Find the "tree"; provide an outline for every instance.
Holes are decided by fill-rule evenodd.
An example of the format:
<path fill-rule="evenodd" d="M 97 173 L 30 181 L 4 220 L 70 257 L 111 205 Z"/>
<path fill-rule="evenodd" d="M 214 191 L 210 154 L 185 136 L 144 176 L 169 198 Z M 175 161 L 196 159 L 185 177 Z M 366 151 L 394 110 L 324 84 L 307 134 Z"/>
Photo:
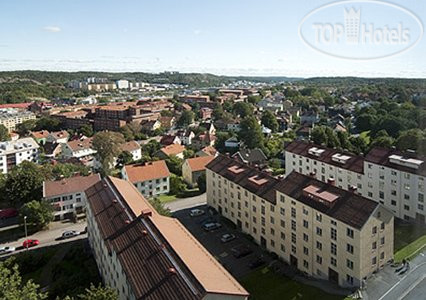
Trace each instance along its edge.
<path fill-rule="evenodd" d="M 129 164 L 131 164 L 133 161 L 133 156 L 130 152 L 126 151 L 123 151 L 118 157 L 118 161 L 117 161 L 119 165 L 123 166 Z"/>
<path fill-rule="evenodd" d="M 86 290 L 84 294 L 80 294 L 77 299 L 88 300 L 117 300 L 118 296 L 116 291 L 109 287 L 103 287 L 100 283 L 97 287 L 92 284 L 91 284 L 90 288 Z"/>
<path fill-rule="evenodd" d="M 27 120 L 22 123 L 17 125 L 17 127 L 16 129 L 19 135 L 22 136 L 27 136 L 32 131 L 36 128 L 36 120 Z"/>
<path fill-rule="evenodd" d="M 182 174 L 182 168 L 183 160 L 178 157 L 174 155 L 171 155 L 170 157 L 165 160 L 168 168 L 170 171 L 171 172 L 179 176 L 183 175 Z"/>
<path fill-rule="evenodd" d="M 87 137 L 92 137 L 94 133 L 92 126 L 85 124 L 80 127 L 78 131 L 83 135 Z"/>
<path fill-rule="evenodd" d="M 18 300 L 22 299 L 29 300 L 38 300 L 47 299 L 47 294 L 38 291 L 39 285 L 35 284 L 32 280 L 29 280 L 24 283 L 22 278 L 19 272 L 18 265 L 14 263 L 14 259 L 11 258 L 3 262 L 0 262 L 0 299 L 11 300 Z"/>
<path fill-rule="evenodd" d="M 327 144 L 327 134 L 326 134 L 324 126 L 317 126 L 312 130 L 311 135 L 311 139 L 314 143 L 319 145 L 323 145 Z"/>
<path fill-rule="evenodd" d="M 148 143 L 142 146 L 142 151 L 148 155 L 148 156 L 153 157 L 153 156 L 157 151 L 161 149 L 161 145 L 158 141 L 154 140 L 150 140 Z"/>
<path fill-rule="evenodd" d="M 7 128 L 2 124 L 0 124 L 0 142 L 6 141 L 10 140 L 10 136 Z"/>
<path fill-rule="evenodd" d="M 184 191 L 186 186 L 182 178 L 183 177 L 178 176 L 174 174 L 171 174 L 170 179 L 170 189 L 169 194 L 172 195 L 177 195 L 183 192 Z"/>
<path fill-rule="evenodd" d="M 113 163 L 115 158 L 121 153 L 121 145 L 125 142 L 122 134 L 115 132 L 107 132 L 106 131 L 95 134 L 92 142 L 93 148 L 97 151 L 97 155 L 102 166 L 102 171 L 105 175 L 110 173 L 110 169 Z"/>
<path fill-rule="evenodd" d="M 371 130 L 375 125 L 377 121 L 376 115 L 364 113 L 357 117 L 355 124 L 356 128 L 359 132 Z"/>
<path fill-rule="evenodd" d="M 225 146 L 225 141 L 231 137 L 232 136 L 231 133 L 227 132 L 217 132 L 216 134 L 216 138 L 214 146 L 218 151 L 223 153 L 224 152 L 226 151 Z"/>
<path fill-rule="evenodd" d="M 157 198 L 154 198 L 149 200 L 150 203 L 159 214 L 165 216 L 171 216 L 171 214 L 170 209 L 166 208 L 165 207 L 163 203 Z"/>
<path fill-rule="evenodd" d="M 279 125 L 273 113 L 267 110 L 262 114 L 261 121 L 262 125 L 272 130 L 272 132 L 274 132 L 278 131 Z"/>
<path fill-rule="evenodd" d="M 53 213 L 53 209 L 51 204 L 45 201 L 38 201 L 34 200 L 29 202 L 28 202 L 23 205 L 20 210 L 20 216 L 23 221 L 24 216 L 27 216 L 26 222 L 29 224 L 34 226 L 39 229 L 45 228 L 54 218 Z"/>
<path fill-rule="evenodd" d="M 185 149 L 183 153 L 184 155 L 184 157 L 185 159 L 192 158 L 196 155 L 195 154 L 194 150 L 190 149 Z"/>
<path fill-rule="evenodd" d="M 352 151 L 356 153 L 357 154 L 366 153 L 368 146 L 366 140 L 359 136 L 353 136 L 349 138 L 352 145 Z"/>
<path fill-rule="evenodd" d="M 260 125 L 258 123 L 257 119 L 253 116 L 248 116 L 241 121 L 240 126 L 241 128 L 239 132 L 239 137 L 245 144 L 249 149 L 252 149 L 260 147 L 263 145 L 264 139 Z"/>
<path fill-rule="evenodd" d="M 262 97 L 259 95 L 249 95 L 247 101 L 252 104 L 255 105 L 260 101 L 261 101 Z"/>
<path fill-rule="evenodd" d="M 371 141 L 370 146 L 371 147 L 380 147 L 389 148 L 394 144 L 395 140 L 391 137 L 388 134 L 385 130 L 380 130 L 376 135 L 374 139 Z"/>
<path fill-rule="evenodd" d="M 12 169 L 7 175 L 3 189 L 0 195 L 3 201 L 9 203 L 18 209 L 23 204 L 35 200 L 41 200 L 42 196 L 42 192 L 43 182 L 45 178 L 42 173 L 40 167 L 34 163 L 27 161 L 25 161 Z"/>
<path fill-rule="evenodd" d="M 38 131 L 42 130 L 53 131 L 59 131 L 61 128 L 61 121 L 57 118 L 52 117 L 48 117 L 44 116 L 46 117 L 42 117 L 36 121 L 34 130 Z"/>
<path fill-rule="evenodd" d="M 194 117 L 194 113 L 191 111 L 185 111 L 187 110 L 183 111 L 180 117 L 177 122 L 177 125 L 181 127 L 184 127 L 189 125 L 193 123 Z"/>
<path fill-rule="evenodd" d="M 242 118 L 244 118 L 248 116 L 253 114 L 253 108 L 251 104 L 244 102 L 238 102 L 234 104 L 233 108 L 233 112 L 235 115 L 239 115 Z"/>
<path fill-rule="evenodd" d="M 425 155 L 426 153 L 426 132 L 419 129 L 412 129 L 401 132 L 400 134 L 396 141 L 396 147 L 400 150 L 405 150 L 409 149 L 417 151 L 420 154 Z"/>
<path fill-rule="evenodd" d="M 197 179 L 197 183 L 199 190 L 199 191 L 203 193 L 206 192 L 206 174 L 205 172 L 201 174 Z"/>

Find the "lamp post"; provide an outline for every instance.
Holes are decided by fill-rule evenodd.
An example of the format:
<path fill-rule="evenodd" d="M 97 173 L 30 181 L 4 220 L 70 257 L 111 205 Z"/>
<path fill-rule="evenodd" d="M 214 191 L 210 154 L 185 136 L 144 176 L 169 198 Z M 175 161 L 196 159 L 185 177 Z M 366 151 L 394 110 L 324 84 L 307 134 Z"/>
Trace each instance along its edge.
<path fill-rule="evenodd" d="M 25 231 L 26 245 L 27 251 L 28 249 L 27 234 L 27 227 L 26 222 L 27 216 L 24 216 L 24 223 Z"/>

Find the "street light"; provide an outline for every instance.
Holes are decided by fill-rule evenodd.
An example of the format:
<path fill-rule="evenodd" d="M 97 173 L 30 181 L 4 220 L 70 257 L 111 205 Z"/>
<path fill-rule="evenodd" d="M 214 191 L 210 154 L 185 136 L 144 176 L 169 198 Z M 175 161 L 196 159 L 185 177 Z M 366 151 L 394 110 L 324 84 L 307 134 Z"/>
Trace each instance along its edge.
<path fill-rule="evenodd" d="M 28 247 L 27 234 L 27 227 L 26 222 L 27 216 L 24 216 L 24 221 L 25 233 L 26 247 L 28 251 Z"/>

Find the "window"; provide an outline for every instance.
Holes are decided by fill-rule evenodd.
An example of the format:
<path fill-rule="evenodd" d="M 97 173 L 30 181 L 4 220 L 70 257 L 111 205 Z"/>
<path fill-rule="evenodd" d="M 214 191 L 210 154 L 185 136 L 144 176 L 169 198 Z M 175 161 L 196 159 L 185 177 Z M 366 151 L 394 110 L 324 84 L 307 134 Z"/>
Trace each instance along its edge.
<path fill-rule="evenodd" d="M 275 231 L 272 227 L 270 230 L 271 235 L 274 236 L 275 235 Z"/>
<path fill-rule="evenodd" d="M 322 215 L 318 213 L 316 215 L 316 220 L 319 222 L 323 221 L 322 220 Z"/>
<path fill-rule="evenodd" d="M 333 220 L 331 220 L 331 224 L 335 226 L 337 225 L 337 222 Z"/>
<path fill-rule="evenodd" d="M 296 254 L 296 246 L 292 245 L 291 248 L 291 252 L 295 254 Z"/>
<path fill-rule="evenodd" d="M 309 226 L 309 225 L 307 220 L 303 220 L 303 227 L 308 228 Z"/>
<path fill-rule="evenodd" d="M 347 229 L 347 236 L 351 238 L 354 238 L 354 231 L 352 229 L 348 228 Z"/>
<path fill-rule="evenodd" d="M 284 216 L 285 214 L 285 209 L 284 208 L 280 208 L 280 214 Z"/>
<path fill-rule="evenodd" d="M 285 240 L 285 233 L 281 232 L 281 234 L 280 235 L 282 240 Z"/>
<path fill-rule="evenodd" d="M 307 247 L 303 247 L 303 252 L 305 255 L 309 255 L 309 249 Z"/>
<path fill-rule="evenodd" d="M 270 223 L 273 224 L 274 224 L 274 219 L 271 215 L 270 219 Z"/>
<path fill-rule="evenodd" d="M 373 235 L 377 233 L 377 228 L 375 225 L 372 229 L 372 233 Z"/>
<path fill-rule="evenodd" d="M 422 203 L 424 202 L 424 194 L 419 193 L 418 196 L 418 201 Z"/>
<path fill-rule="evenodd" d="M 372 244 L 372 248 L 373 250 L 377 249 L 377 242 L 373 242 Z"/>
<path fill-rule="evenodd" d="M 331 257 L 330 264 L 336 267 L 337 265 L 337 260 L 333 257 Z"/>
<path fill-rule="evenodd" d="M 265 223 L 265 217 L 262 216 L 261 219 L 261 225 L 264 226 L 265 226 L 266 221 Z"/>
<path fill-rule="evenodd" d="M 333 243 L 331 243 L 331 252 L 333 255 L 337 255 L 337 245 Z"/>
<path fill-rule="evenodd" d="M 418 209 L 420 210 L 424 210 L 424 205 L 422 204 L 418 204 Z"/>
<path fill-rule="evenodd" d="M 381 245 L 384 245 L 385 243 L 385 237 L 382 237 L 381 240 Z"/>
<path fill-rule="evenodd" d="M 322 257 L 318 255 L 316 257 L 316 261 L 318 264 L 322 264 Z"/>
<path fill-rule="evenodd" d="M 305 260 L 304 259 L 303 264 L 305 268 L 309 268 L 309 263 Z"/>
<path fill-rule="evenodd" d="M 331 228 L 331 233 L 330 231 L 331 235 L 331 239 L 333 240 L 336 240 L 337 238 L 337 230 L 335 228 Z"/>
<path fill-rule="evenodd" d="M 275 241 L 273 240 L 270 241 L 271 247 L 275 247 Z"/>
<path fill-rule="evenodd" d="M 261 208 L 261 214 L 264 215 L 265 213 L 265 206 L 262 205 Z"/>
<path fill-rule="evenodd" d="M 291 239 L 292 243 L 296 243 L 296 234 L 295 233 L 291 233 Z"/>
<path fill-rule="evenodd" d="M 347 267 L 352 270 L 353 270 L 353 262 L 351 260 L 347 259 Z"/>
<path fill-rule="evenodd" d="M 354 250 L 354 249 L 353 245 L 349 244 L 347 244 L 347 252 L 351 254 L 353 254 Z"/>
<path fill-rule="evenodd" d="M 307 242 L 308 242 L 309 238 L 307 234 L 304 233 L 303 236 L 303 240 Z"/>
<path fill-rule="evenodd" d="M 284 244 L 281 244 L 281 251 L 284 252 L 285 252 L 285 248 Z"/>
<path fill-rule="evenodd" d="M 322 250 L 322 243 L 318 241 L 316 243 L 316 247 L 318 250 Z"/>
<path fill-rule="evenodd" d="M 381 228 L 379 229 L 384 230 L 385 228 L 385 224 L 383 221 L 381 224 Z"/>
<path fill-rule="evenodd" d="M 308 215 L 308 210 L 304 208 L 303 209 L 303 213 L 304 215 Z"/>
<path fill-rule="evenodd" d="M 285 228 L 285 221 L 284 220 L 280 220 L 280 226 L 283 228 Z"/>
<path fill-rule="evenodd" d="M 292 230 L 296 230 L 296 222 L 297 221 L 293 220 L 291 222 L 291 228 Z"/>
<path fill-rule="evenodd" d="M 296 217 L 296 209 L 295 208 L 291 208 L 291 217 L 294 218 Z"/>
<path fill-rule="evenodd" d="M 411 208 L 407 205 L 404 205 L 404 210 L 405 210 L 409 211 L 410 209 Z"/>
<path fill-rule="evenodd" d="M 282 195 L 280 195 L 280 202 L 283 203 L 285 202 L 285 197 Z"/>
<path fill-rule="evenodd" d="M 384 192 L 383 191 L 379 191 L 379 198 L 384 199 Z"/>
<path fill-rule="evenodd" d="M 318 236 L 322 236 L 322 229 L 318 227 L 316 227 L 316 232 Z"/>
<path fill-rule="evenodd" d="M 377 259 L 378 258 L 374 257 L 372 259 L 372 265 L 375 265 L 377 263 Z"/>
<path fill-rule="evenodd" d="M 346 280 L 348 284 L 353 285 L 354 278 L 351 276 L 347 274 L 346 276 Z"/>

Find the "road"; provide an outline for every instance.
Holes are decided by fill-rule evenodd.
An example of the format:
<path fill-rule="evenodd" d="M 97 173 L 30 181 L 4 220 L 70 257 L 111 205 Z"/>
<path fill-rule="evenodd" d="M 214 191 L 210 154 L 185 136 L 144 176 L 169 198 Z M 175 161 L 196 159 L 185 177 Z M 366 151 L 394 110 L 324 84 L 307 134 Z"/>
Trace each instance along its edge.
<path fill-rule="evenodd" d="M 175 212 L 176 211 L 190 208 L 202 205 L 205 205 L 207 202 L 206 197 L 206 193 L 193 197 L 181 199 L 176 200 L 165 204 L 165 207 L 171 210 L 171 212 Z"/>
<path fill-rule="evenodd" d="M 50 225 L 50 229 L 37 232 L 37 233 L 28 236 L 28 239 L 36 239 L 40 241 L 40 245 L 29 249 L 33 249 L 58 244 L 65 240 L 55 240 L 61 236 L 64 231 L 73 230 L 80 232 L 87 226 L 86 222 L 81 222 L 76 224 L 72 223 L 67 223 L 55 222 Z M 3 244 L 0 246 L 9 246 L 17 248 L 21 248 L 22 244 L 25 239 L 25 236 L 15 241 Z M 66 241 L 81 239 L 86 238 L 88 234 L 82 234 L 72 238 L 66 239 Z M 15 253 L 26 250 L 24 249 L 20 249 L 13 252 Z"/>

